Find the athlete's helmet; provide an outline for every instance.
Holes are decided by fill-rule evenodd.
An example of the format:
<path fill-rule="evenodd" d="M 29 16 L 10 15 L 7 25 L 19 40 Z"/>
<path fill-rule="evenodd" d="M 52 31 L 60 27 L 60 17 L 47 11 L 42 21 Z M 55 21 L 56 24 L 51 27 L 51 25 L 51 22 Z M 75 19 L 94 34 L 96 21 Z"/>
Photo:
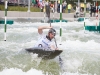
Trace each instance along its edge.
<path fill-rule="evenodd" d="M 52 28 L 51 28 L 48 33 L 50 33 L 54 34 L 55 37 L 56 34 L 56 30 Z"/>

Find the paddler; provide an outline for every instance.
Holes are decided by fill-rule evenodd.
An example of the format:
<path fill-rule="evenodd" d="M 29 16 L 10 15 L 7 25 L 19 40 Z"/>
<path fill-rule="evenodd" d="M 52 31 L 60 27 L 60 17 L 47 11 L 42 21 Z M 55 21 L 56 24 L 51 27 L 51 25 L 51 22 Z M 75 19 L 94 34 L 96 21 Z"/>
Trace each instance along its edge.
<path fill-rule="evenodd" d="M 55 39 L 56 34 L 56 30 L 54 29 L 50 26 L 39 26 L 38 28 L 38 32 L 40 36 L 39 40 L 38 41 L 35 45 L 35 47 L 41 47 L 48 50 L 50 49 L 53 50 L 58 50 L 56 47 L 55 42 L 53 42 L 54 37 Z M 43 30 L 45 29 L 49 29 L 48 34 L 46 35 L 43 34 Z"/>

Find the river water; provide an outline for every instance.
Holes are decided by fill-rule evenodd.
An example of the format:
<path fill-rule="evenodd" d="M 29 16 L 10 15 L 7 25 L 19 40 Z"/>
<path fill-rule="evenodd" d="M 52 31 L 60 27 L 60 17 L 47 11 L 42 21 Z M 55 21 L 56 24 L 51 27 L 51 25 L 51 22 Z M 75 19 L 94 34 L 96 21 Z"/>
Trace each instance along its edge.
<path fill-rule="evenodd" d="M 42 59 L 37 57 L 37 54 L 29 53 L 25 51 L 25 48 L 29 48 L 34 46 L 38 39 L 37 27 L 39 26 L 48 25 L 48 26 L 51 24 L 46 23 L 36 22 L 31 21 L 31 19 L 27 19 L 27 21 L 25 21 L 21 19 L 22 20 L 15 20 L 14 24 L 12 25 L 7 25 L 7 41 L 4 41 L 4 25 L 0 25 L 0 75 L 100 75 L 100 33 L 94 32 L 85 31 L 84 28 L 83 22 L 79 22 L 75 21 L 73 22 L 61 23 L 62 29 L 62 37 L 61 35 L 62 41 L 60 42 L 59 38 L 60 39 L 59 33 L 60 23 L 52 23 L 53 28 L 55 28 L 57 32 L 56 38 L 59 49 L 63 50 L 63 51 L 60 56 L 62 59 L 62 65 L 61 67 L 59 63 L 59 59 L 57 56 L 55 59 L 47 60 L 42 60 Z M 86 24 L 95 24 L 95 21 L 90 21 L 88 20 Z M 46 34 L 48 30 L 47 29 L 43 31 Z M 61 43 L 61 45 L 59 44 Z"/>

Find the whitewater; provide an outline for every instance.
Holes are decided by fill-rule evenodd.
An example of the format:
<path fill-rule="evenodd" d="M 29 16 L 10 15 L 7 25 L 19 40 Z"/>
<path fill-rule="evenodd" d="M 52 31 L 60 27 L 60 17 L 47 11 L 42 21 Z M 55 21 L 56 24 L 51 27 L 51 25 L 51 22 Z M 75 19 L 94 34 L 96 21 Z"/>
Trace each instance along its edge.
<path fill-rule="evenodd" d="M 4 41 L 4 25 L 0 25 L 0 75 L 100 75 L 100 37 L 100 33 L 96 32 L 91 32 L 84 30 L 84 22 L 79 22 L 75 21 L 71 22 L 64 23 L 66 22 L 60 23 L 51 23 L 52 27 L 57 31 L 56 39 L 59 49 L 63 50 L 63 51 L 60 56 L 62 58 L 63 62 L 62 67 L 60 67 L 59 60 L 59 58 L 57 57 L 53 59 L 49 60 L 42 60 L 42 59 L 37 57 L 37 54 L 29 53 L 26 50 L 25 52 L 25 48 L 29 48 L 34 46 L 38 39 L 38 32 L 37 30 L 38 26 L 42 26 L 46 25 L 50 26 L 50 24 L 49 23 L 33 22 L 33 20 L 31 19 L 25 19 L 17 20 L 19 19 L 14 19 L 14 24 L 12 25 L 7 25 L 7 41 Z M 89 25 L 94 25 L 96 21 L 95 20 L 91 21 L 92 20 L 86 20 L 86 24 Z M 60 24 L 62 28 L 62 34 L 61 38 L 62 40 L 60 42 Z M 47 28 L 45 31 L 44 29 L 44 33 L 47 34 L 48 30 Z"/>

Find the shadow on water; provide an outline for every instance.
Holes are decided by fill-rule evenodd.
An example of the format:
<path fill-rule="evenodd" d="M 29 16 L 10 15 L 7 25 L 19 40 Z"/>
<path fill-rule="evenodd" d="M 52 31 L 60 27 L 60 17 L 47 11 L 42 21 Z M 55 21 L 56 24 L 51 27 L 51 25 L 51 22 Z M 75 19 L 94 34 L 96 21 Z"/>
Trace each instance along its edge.
<path fill-rule="evenodd" d="M 42 70 L 45 75 L 47 74 L 50 75 L 60 75 L 60 72 L 61 70 L 58 63 L 52 60 L 42 60 L 38 66 L 37 69 Z"/>

